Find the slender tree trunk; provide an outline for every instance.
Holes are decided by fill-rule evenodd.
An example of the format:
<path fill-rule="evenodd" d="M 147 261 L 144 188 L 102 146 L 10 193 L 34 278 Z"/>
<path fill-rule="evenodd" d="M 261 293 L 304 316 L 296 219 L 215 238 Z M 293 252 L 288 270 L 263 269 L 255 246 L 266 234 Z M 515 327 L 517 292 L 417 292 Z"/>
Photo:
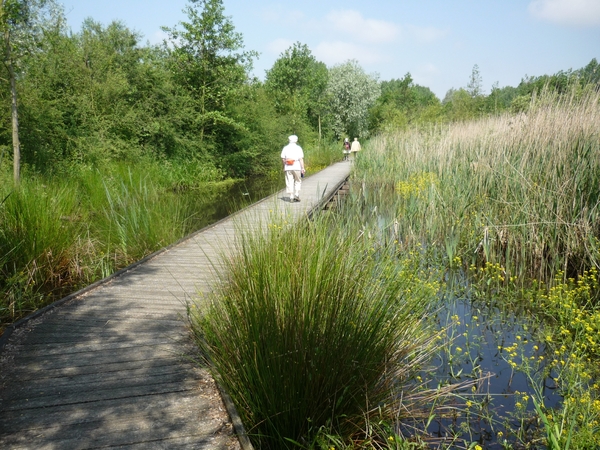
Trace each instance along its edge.
<path fill-rule="evenodd" d="M 18 116 L 17 99 L 16 82 L 12 62 L 10 62 L 11 96 L 12 131 L 13 149 L 13 176 L 15 185 L 19 185 L 20 181 L 20 163 L 21 155 L 20 148 L 19 129 Z"/>
<path fill-rule="evenodd" d="M 322 137 L 321 120 L 321 116 L 319 113 L 318 118 L 318 125 L 319 141 L 319 145 L 320 145 Z"/>
<path fill-rule="evenodd" d="M 5 30 L 6 62 L 8 68 L 10 81 L 11 95 L 12 134 L 13 148 L 13 176 L 15 185 L 19 185 L 20 181 L 20 145 L 19 134 L 18 113 L 17 98 L 16 81 L 11 54 L 10 41 L 10 34 L 9 30 Z"/>

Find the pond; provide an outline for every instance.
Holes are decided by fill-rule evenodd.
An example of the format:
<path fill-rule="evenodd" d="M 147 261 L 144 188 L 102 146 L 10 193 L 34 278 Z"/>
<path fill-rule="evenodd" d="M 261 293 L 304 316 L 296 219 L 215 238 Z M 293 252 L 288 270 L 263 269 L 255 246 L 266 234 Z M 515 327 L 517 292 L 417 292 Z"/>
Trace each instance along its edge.
<path fill-rule="evenodd" d="M 597 372 L 581 361 L 590 361 L 587 354 L 577 349 L 583 340 L 594 343 L 595 324 L 585 320 L 585 305 L 593 305 L 590 297 L 597 288 L 596 275 L 585 275 L 578 279 L 565 281 L 553 280 L 553 288 L 532 280 L 505 279 L 506 272 L 499 264 L 485 263 L 465 269 L 464 265 L 449 263 L 446 256 L 422 242 L 420 252 L 423 265 L 441 268 L 444 280 L 433 319 L 441 337 L 433 357 L 416 378 L 412 389 L 424 398 L 433 392 L 447 394 L 437 396 L 435 402 L 423 404 L 411 419 L 402 421 L 398 428 L 399 433 L 410 440 L 418 436 L 435 448 L 528 449 L 545 449 L 548 429 L 545 419 L 553 420 L 550 424 L 559 438 L 568 440 L 569 426 L 574 433 L 582 433 L 584 442 L 593 441 L 593 433 L 597 428 L 600 403 L 595 396 L 595 379 L 588 374 Z M 406 252 L 406 245 L 394 229 L 394 219 L 382 216 L 384 208 L 370 210 L 377 211 L 376 220 L 382 247 L 397 241 Z M 578 336 L 574 323 L 580 320 L 589 331 L 587 336 Z M 565 407 L 569 401 L 579 403 L 578 407 Z M 559 314 L 551 308 L 563 308 L 567 311 Z M 550 307 L 551 300 L 565 305 Z M 589 426 L 590 433 L 579 430 Z"/>
<path fill-rule="evenodd" d="M 546 372 L 547 357 L 545 344 L 536 340 L 541 334 L 540 324 L 523 309 L 508 311 L 500 306 L 498 301 L 487 302 L 472 298 L 468 295 L 460 297 L 448 294 L 436 318 L 441 330 L 445 330 L 444 343 L 432 362 L 432 368 L 421 377 L 436 385 L 464 384 L 452 393 L 452 407 L 457 409 L 431 422 L 427 430 L 431 435 L 441 438 L 453 437 L 468 443 L 476 442 L 486 449 L 505 449 L 509 443 L 515 448 L 530 446 L 538 448 L 532 444 L 543 435 L 535 415 L 535 409 L 532 399 L 534 395 L 543 397 L 544 405 L 548 408 L 559 407 L 562 400 L 551 372 L 540 380 L 538 375 Z"/>

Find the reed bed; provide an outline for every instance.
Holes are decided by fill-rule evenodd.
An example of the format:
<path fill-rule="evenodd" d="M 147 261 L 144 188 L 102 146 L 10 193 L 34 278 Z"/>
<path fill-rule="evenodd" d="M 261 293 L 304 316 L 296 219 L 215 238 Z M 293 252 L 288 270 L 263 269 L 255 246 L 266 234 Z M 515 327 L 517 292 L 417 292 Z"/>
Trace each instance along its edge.
<path fill-rule="evenodd" d="M 355 214 L 343 215 L 352 219 L 343 223 L 338 215 L 321 215 L 313 222 L 289 226 L 279 220 L 264 226 L 268 233 L 242 233 L 236 255 L 226 259 L 221 282 L 207 305 L 190 309 L 192 329 L 209 366 L 233 399 L 256 449 L 312 447 L 324 431 L 345 441 L 354 434 L 367 429 L 369 419 L 384 412 L 395 419 L 406 413 L 401 405 L 407 382 L 432 351 L 434 332 L 425 318 L 432 308 L 439 288 L 432 274 L 420 268 L 421 261 L 417 255 L 398 256 L 391 247 L 382 245 L 376 229 L 361 228 Z"/>
<path fill-rule="evenodd" d="M 204 225 L 214 212 L 216 200 L 231 186 L 230 182 L 204 183 L 169 172 L 165 173 L 155 165 L 147 163 L 132 167 L 116 164 L 104 171 L 80 167 L 60 177 L 24 176 L 19 189 L 12 189 L 12 184 L 6 171 L 0 175 L 5 181 L 0 189 L 0 332 L 9 324 L 68 293 L 102 278 L 158 249 L 171 243 Z M 190 186 L 196 183 L 194 187 L 182 192 L 182 185 Z"/>
<path fill-rule="evenodd" d="M 560 97 L 548 91 L 534 97 L 527 113 L 487 118 L 471 122 L 431 126 L 383 136 L 371 140 L 369 148 L 357 161 L 355 176 L 369 201 L 380 202 L 385 210 L 393 210 L 391 221 L 397 220 L 401 242 L 424 241 L 444 248 L 450 261 L 458 257 L 467 264 L 501 263 L 509 275 L 526 275 L 548 280 L 561 270 L 567 277 L 599 264 L 598 255 L 600 225 L 598 211 L 600 176 L 600 93 L 591 91 Z"/>

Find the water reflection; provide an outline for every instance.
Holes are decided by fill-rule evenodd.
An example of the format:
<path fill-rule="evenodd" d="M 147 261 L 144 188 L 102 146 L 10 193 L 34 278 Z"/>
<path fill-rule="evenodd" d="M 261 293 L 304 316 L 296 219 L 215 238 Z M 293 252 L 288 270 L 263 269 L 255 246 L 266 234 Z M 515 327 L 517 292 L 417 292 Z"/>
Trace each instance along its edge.
<path fill-rule="evenodd" d="M 227 183 L 213 184 L 178 194 L 186 204 L 188 217 L 186 229 L 188 233 L 195 231 L 218 221 L 245 207 L 250 205 L 280 190 L 282 182 L 280 178 L 251 178 L 253 179 L 238 180 Z"/>

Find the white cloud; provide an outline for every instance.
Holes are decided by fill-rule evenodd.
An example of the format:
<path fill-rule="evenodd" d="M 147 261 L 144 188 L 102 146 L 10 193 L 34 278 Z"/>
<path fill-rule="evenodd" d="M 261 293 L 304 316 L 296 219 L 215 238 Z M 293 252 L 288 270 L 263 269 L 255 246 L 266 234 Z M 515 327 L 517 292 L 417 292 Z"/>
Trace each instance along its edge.
<path fill-rule="evenodd" d="M 314 54 L 318 60 L 322 61 L 329 66 L 345 62 L 350 59 L 358 60 L 362 64 L 371 64 L 383 61 L 387 59 L 378 52 L 371 48 L 351 43 L 340 41 L 325 41 L 318 44 L 314 51 Z"/>
<path fill-rule="evenodd" d="M 326 18 L 331 25 L 333 29 L 339 33 L 343 33 L 345 38 L 360 42 L 371 43 L 380 43 L 393 42 L 400 35 L 400 28 L 393 23 L 380 20 L 364 18 L 359 12 L 352 10 L 337 10 L 329 13 Z"/>
<path fill-rule="evenodd" d="M 293 45 L 295 43 L 289 39 L 279 38 L 267 44 L 267 49 L 270 53 L 278 56 Z"/>
<path fill-rule="evenodd" d="M 566 25 L 585 26 L 596 26 L 600 25 L 600 0 L 534 0 L 529 3 L 528 10 L 533 16 L 539 19 Z"/>
<path fill-rule="evenodd" d="M 414 37 L 416 41 L 423 43 L 431 43 L 439 40 L 445 37 L 449 33 L 445 30 L 442 30 L 431 26 L 427 27 L 419 27 L 410 25 L 408 28 L 410 34 Z"/>
<path fill-rule="evenodd" d="M 167 41 L 168 45 L 171 46 L 171 44 L 169 40 L 168 41 L 169 35 L 165 31 L 161 30 L 157 30 L 153 35 L 147 38 L 148 42 L 153 45 L 163 44 L 163 41 Z"/>

